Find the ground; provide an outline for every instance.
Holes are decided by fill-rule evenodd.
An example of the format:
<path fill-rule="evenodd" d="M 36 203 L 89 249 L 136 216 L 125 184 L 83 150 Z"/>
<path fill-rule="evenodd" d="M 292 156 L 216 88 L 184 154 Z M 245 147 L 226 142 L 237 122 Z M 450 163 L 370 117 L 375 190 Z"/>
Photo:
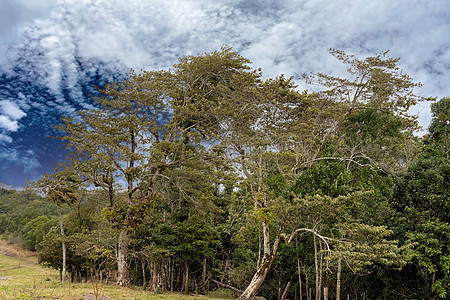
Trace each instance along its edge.
<path fill-rule="evenodd" d="M 198 300 L 216 300 L 224 298 L 215 298 L 198 295 L 188 295 L 172 293 L 166 293 L 160 294 L 151 292 L 136 288 L 126 288 L 113 285 L 100 285 L 96 289 L 92 283 L 66 283 L 64 284 L 59 281 L 59 272 L 51 269 L 45 268 L 37 264 L 37 257 L 35 252 L 23 250 L 19 245 L 10 244 L 0 239 L 0 299 L 44 299 L 93 300 L 100 299 L 104 300 L 139 299 Z"/>

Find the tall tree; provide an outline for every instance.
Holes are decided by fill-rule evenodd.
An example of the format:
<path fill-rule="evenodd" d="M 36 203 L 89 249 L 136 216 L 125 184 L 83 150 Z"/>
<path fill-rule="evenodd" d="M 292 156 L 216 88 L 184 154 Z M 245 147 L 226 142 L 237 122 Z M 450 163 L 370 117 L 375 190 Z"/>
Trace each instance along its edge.
<path fill-rule="evenodd" d="M 419 267 L 427 284 L 422 284 L 423 288 L 418 293 L 423 292 L 417 297 L 435 298 L 433 297 L 448 298 L 450 291 L 450 252 L 448 246 L 450 242 L 450 160 L 449 156 L 450 134 L 450 98 L 444 98 L 432 104 L 432 119 L 429 129 L 429 134 L 425 136 L 423 150 L 418 158 L 401 178 L 396 192 L 395 203 L 400 215 L 398 222 L 398 230 L 404 234 L 408 242 L 413 242 L 417 245 L 413 262 Z M 418 275 L 416 279 L 422 277 Z"/>
<path fill-rule="evenodd" d="M 98 108 L 88 111 L 80 111 L 78 119 L 66 118 L 59 128 L 66 133 L 62 138 L 66 142 L 70 151 L 71 167 L 76 170 L 83 180 L 108 192 L 112 220 L 119 229 L 117 260 L 118 274 L 117 284 L 126 286 L 129 282 L 128 261 L 128 238 L 130 231 L 142 217 L 142 208 L 148 207 L 157 195 L 153 188 L 162 170 L 178 162 L 169 159 L 179 144 L 177 138 L 179 134 L 178 129 L 170 118 L 170 103 L 167 99 L 165 88 L 172 77 L 165 71 L 160 72 L 144 72 L 140 74 L 131 73 L 129 79 L 122 82 L 114 82 L 107 85 L 94 100 Z M 125 201 L 120 201 L 120 193 L 125 193 Z"/>
<path fill-rule="evenodd" d="M 429 133 L 425 139 L 425 144 L 428 145 L 427 150 L 430 154 L 435 154 L 436 156 L 443 157 L 449 159 L 450 157 L 450 97 L 446 97 L 436 102 L 431 104 L 432 120 L 428 129 Z"/>
<path fill-rule="evenodd" d="M 81 111 L 78 118 L 66 118 L 59 128 L 66 133 L 63 137 L 70 151 L 69 159 L 71 167 L 83 181 L 106 191 L 109 198 L 108 216 L 120 233 L 118 237 L 118 284 L 125 285 L 129 283 L 128 262 L 129 236 L 155 201 L 168 190 L 162 182 L 168 180 L 182 195 L 185 182 L 176 176 L 182 173 L 194 174 L 195 165 L 218 156 L 225 158 L 245 186 L 249 187 L 252 218 L 256 219 L 262 229 L 263 256 L 257 270 L 241 298 L 248 299 L 255 295 L 268 273 L 283 240 L 290 241 L 301 229 L 288 226 L 274 209 L 283 197 L 288 200 L 289 188 L 298 182 L 298 177 L 320 161 L 335 160 L 347 163 L 347 167 L 370 167 L 381 172 L 388 172 L 396 168 L 404 168 L 410 160 L 413 152 L 412 133 L 416 126 L 416 120 L 407 114 L 407 109 L 421 99 L 412 93 L 415 83 L 396 66 L 398 59 L 386 57 L 386 53 L 361 60 L 333 49 L 330 53 L 347 65 L 351 79 L 340 78 L 323 74 L 308 77 L 309 82 L 321 85 L 325 89 L 317 93 L 299 92 L 292 78 L 279 77 L 266 80 L 261 80 L 262 72 L 249 68 L 249 61 L 226 46 L 219 51 L 181 58 L 172 71 L 132 72 L 128 80 L 108 84 L 95 99 L 96 108 L 90 111 Z M 307 230 L 322 239 L 320 232 L 311 227 Z"/>
<path fill-rule="evenodd" d="M 58 212 L 60 229 L 60 233 L 62 237 L 62 269 L 61 278 L 62 282 L 66 281 L 67 272 L 66 263 L 66 251 L 67 253 L 61 207 L 64 203 L 70 205 L 81 200 L 81 195 L 79 191 L 81 182 L 77 175 L 73 173 L 68 166 L 64 168 L 61 164 L 58 169 L 57 167 L 54 173 L 48 173 L 43 175 L 40 180 L 32 183 L 32 186 L 37 189 L 46 194 L 48 200 L 58 205 Z"/>
<path fill-rule="evenodd" d="M 279 177 L 278 191 L 284 185 L 291 186 L 297 177 L 320 160 L 336 160 L 348 162 L 348 166 L 369 166 L 387 172 L 396 167 L 404 167 L 410 159 L 412 132 L 417 127 L 415 118 L 407 114 L 407 109 L 422 98 L 413 94 L 412 89 L 417 85 L 395 65 L 399 59 L 386 57 L 386 53 L 363 59 L 358 59 L 341 51 L 331 50 L 331 54 L 347 65 L 351 79 L 340 78 L 320 73 L 307 78 L 309 82 L 321 85 L 326 90 L 311 94 L 298 92 L 292 80 L 282 77 L 261 81 L 257 72 L 235 81 L 232 89 L 223 89 L 224 95 L 218 106 L 220 142 L 229 159 L 239 172 L 243 174 L 250 188 L 254 209 L 253 213 L 258 217 L 262 227 L 264 256 L 255 274 L 240 299 L 248 299 L 255 295 L 268 273 L 284 236 L 288 233 L 284 224 L 274 223 L 270 211 L 279 194 L 270 184 L 271 178 Z M 334 146 L 336 150 L 330 155 L 329 146 Z"/>
<path fill-rule="evenodd" d="M 72 168 L 77 171 L 82 180 L 107 191 L 110 204 L 110 218 L 120 230 L 118 241 L 118 284 L 125 285 L 129 283 L 128 260 L 129 234 L 142 220 L 147 210 L 158 197 L 158 182 L 171 179 L 164 173 L 171 168 L 177 168 L 198 156 L 206 155 L 205 148 L 201 143 L 207 138 L 207 132 L 217 126 L 216 121 L 207 114 L 215 106 L 209 106 L 215 98 L 215 91 L 218 86 L 227 85 L 234 73 L 238 73 L 245 69 L 246 60 L 225 47 L 220 51 L 181 58 L 174 71 L 144 71 L 139 74 L 131 72 L 128 80 L 108 84 L 100 93 L 99 97 L 94 98 L 96 106 L 93 110 L 79 112 L 79 118 L 64 118 L 64 124 L 58 127 L 66 134 L 61 138 L 67 143 Z M 122 192 L 125 196 L 125 201 L 120 201 Z"/>

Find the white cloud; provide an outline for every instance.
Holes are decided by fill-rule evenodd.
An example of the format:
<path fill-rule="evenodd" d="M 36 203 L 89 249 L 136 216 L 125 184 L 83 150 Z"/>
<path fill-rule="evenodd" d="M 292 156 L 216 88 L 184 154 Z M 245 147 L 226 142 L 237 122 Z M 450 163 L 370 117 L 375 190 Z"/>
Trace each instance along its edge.
<path fill-rule="evenodd" d="M 13 47 L 11 55 L 28 56 L 22 63 L 33 64 L 24 66 L 37 81 L 49 88 L 58 101 L 52 105 L 65 111 L 74 110 L 63 103 L 66 91 L 83 106 L 82 93 L 84 74 L 80 74 L 80 62 L 95 73 L 101 61 L 109 71 L 125 72 L 130 68 L 142 69 L 169 68 L 179 56 L 218 49 L 223 44 L 230 45 L 254 62 L 255 67 L 261 67 L 267 77 L 284 73 L 289 76 L 305 72 L 324 72 L 340 75 L 346 70 L 327 52 L 327 48 L 338 48 L 360 55 L 367 55 L 391 49 L 391 55 L 401 57 L 400 65 L 417 80 L 424 82 L 426 93 L 440 97 L 450 95 L 449 76 L 450 58 L 449 46 L 450 25 L 449 18 L 450 4 L 447 0 L 413 1 L 318 0 L 254 1 L 234 0 L 215 2 L 204 0 L 145 1 L 137 0 L 59 0 L 49 17 L 37 19 L 32 23 L 22 27 L 22 39 Z M 55 3 L 48 0 L 41 11 L 35 15 L 43 16 Z M 19 4 L 32 11 L 38 8 L 29 1 L 21 0 Z M 430 110 L 421 110 L 428 115 Z"/>
<path fill-rule="evenodd" d="M 7 130 L 8 131 L 12 131 L 14 132 L 18 130 L 19 126 L 18 127 L 18 122 L 14 120 L 12 120 L 6 116 L 2 115 L 0 115 L 0 129 L 2 128 Z"/>
<path fill-rule="evenodd" d="M 11 143 L 14 140 L 9 136 L 5 135 L 1 133 L 0 134 L 0 145 L 5 144 Z"/>
<path fill-rule="evenodd" d="M 18 37 L 19 29 L 20 27 L 30 23 L 35 19 L 40 18 L 45 18 L 56 5 L 57 0 L 42 0 L 38 1 L 20 0 L 2 0 L 0 3 L 0 65 L 5 64 L 8 58 L 7 50 L 10 43 L 15 41 Z"/>
<path fill-rule="evenodd" d="M 255 67 L 261 67 L 266 77 L 272 77 L 283 73 L 288 76 L 306 72 L 321 72 L 342 76 L 346 68 L 327 52 L 327 48 L 338 48 L 362 57 L 390 49 L 390 55 L 401 58 L 399 65 L 417 81 L 421 81 L 425 86 L 417 92 L 424 96 L 450 96 L 450 32 L 450 2 L 446 0 L 375 1 L 357 0 L 228 0 L 215 1 L 205 0 L 39 0 L 0 0 L 0 76 L 4 75 L 11 82 L 0 81 L 0 144 L 0 161 L 6 161 L 6 165 L 24 166 L 27 172 L 38 171 L 40 164 L 37 155 L 48 156 L 48 152 L 38 149 L 35 154 L 26 152 L 26 147 L 33 147 L 31 139 L 40 139 L 36 148 L 46 145 L 45 136 L 58 114 L 72 114 L 78 108 L 92 109 L 91 101 L 84 99 L 92 90 L 92 78 L 113 80 L 127 73 L 129 69 L 158 69 L 171 67 L 178 57 L 216 50 L 226 43 L 254 62 Z M 422 103 L 411 111 L 417 113 L 421 124 L 426 128 L 431 116 L 429 103 Z M 20 121 L 27 115 L 27 123 Z M 44 165 L 51 159 L 42 159 Z M 12 131 L 17 138 L 12 139 Z"/>
<path fill-rule="evenodd" d="M 22 117 L 26 116 L 26 113 L 21 110 L 19 106 L 12 102 L 8 100 L 4 100 L 0 101 L 0 112 L 4 114 L 13 120 L 17 120 L 22 118 Z"/>
<path fill-rule="evenodd" d="M 16 150 L 14 149 L 10 149 L 5 151 L 0 152 L 0 160 L 5 160 L 11 162 L 24 168 L 24 174 L 28 174 L 32 172 L 41 166 L 34 152 L 29 150 L 24 153 L 20 153 Z"/>
<path fill-rule="evenodd" d="M 0 103 L 0 129 L 14 132 L 18 130 L 19 128 L 18 120 L 27 115 L 16 104 L 10 101 L 6 100 L 2 100 Z M 4 135 L 4 134 L 0 133 L 0 141 L 12 142 L 11 138 Z"/>

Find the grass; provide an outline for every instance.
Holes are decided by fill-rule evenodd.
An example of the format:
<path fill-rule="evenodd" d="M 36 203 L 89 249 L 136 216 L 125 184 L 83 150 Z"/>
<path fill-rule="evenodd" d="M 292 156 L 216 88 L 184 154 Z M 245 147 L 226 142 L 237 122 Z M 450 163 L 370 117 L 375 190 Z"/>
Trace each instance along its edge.
<path fill-rule="evenodd" d="M 66 283 L 64 284 L 59 281 L 59 272 L 51 269 L 45 268 L 37 264 L 37 258 L 33 252 L 25 251 L 19 247 L 14 245 L 8 245 L 5 241 L 0 241 L 0 299 L 68 299 L 72 300 L 87 299 L 95 299 L 93 283 Z M 134 299 L 138 300 L 142 299 L 196 300 L 211 300 L 224 299 L 221 297 L 216 298 L 196 295 L 188 295 L 173 293 L 155 293 L 136 288 L 127 288 L 114 285 L 102 285 L 100 288 L 102 294 L 109 299 Z"/>

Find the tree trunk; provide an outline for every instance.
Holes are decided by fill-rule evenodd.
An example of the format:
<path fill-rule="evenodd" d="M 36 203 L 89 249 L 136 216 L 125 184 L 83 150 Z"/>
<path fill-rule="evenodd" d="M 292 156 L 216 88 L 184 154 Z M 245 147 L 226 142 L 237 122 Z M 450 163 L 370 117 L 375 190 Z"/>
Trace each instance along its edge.
<path fill-rule="evenodd" d="M 169 264 L 170 272 L 169 270 L 170 278 L 170 291 L 173 292 L 174 280 L 174 267 L 175 267 L 172 261 L 171 257 L 169 257 Z"/>
<path fill-rule="evenodd" d="M 319 298 L 320 300 L 322 293 L 321 295 L 322 290 L 323 278 L 323 259 L 322 244 L 320 240 L 319 239 L 320 253 L 319 273 Z"/>
<path fill-rule="evenodd" d="M 431 281 L 431 285 L 430 290 L 432 290 L 432 288 L 435 283 L 436 279 L 436 272 L 433 272 L 432 274 Z M 433 292 L 433 295 L 431 299 L 431 300 L 435 300 L 435 297 Z"/>
<path fill-rule="evenodd" d="M 320 300 L 320 284 L 319 271 L 319 267 L 317 245 L 316 238 L 314 235 L 314 253 L 315 271 L 315 284 L 316 288 L 315 297 L 316 300 Z"/>
<path fill-rule="evenodd" d="M 203 259 L 202 274 L 202 291 L 205 293 L 209 292 L 208 291 L 207 274 L 207 259 L 205 258 Z"/>
<path fill-rule="evenodd" d="M 257 271 L 254 275 L 251 281 L 245 290 L 238 299 L 243 300 L 251 299 L 258 291 L 263 282 L 264 282 L 265 278 L 270 270 L 270 269 L 275 257 L 275 255 L 265 255 L 260 266 Z"/>
<path fill-rule="evenodd" d="M 185 293 L 187 294 L 189 291 L 189 267 L 188 263 L 186 263 L 185 268 Z"/>
<path fill-rule="evenodd" d="M 143 288 L 145 291 L 146 285 L 146 281 L 145 266 L 145 258 L 143 257 L 141 257 L 141 266 L 142 270 L 143 282 Z"/>
<path fill-rule="evenodd" d="M 262 248 L 261 243 L 261 237 L 260 230 L 258 227 L 258 258 L 256 267 L 259 268 L 259 267 L 261 263 L 261 252 Z"/>
<path fill-rule="evenodd" d="M 312 299 L 310 297 L 310 293 L 307 291 L 310 291 L 309 284 L 308 275 L 305 269 L 305 275 L 306 291 L 306 296 L 307 300 L 308 300 Z"/>
<path fill-rule="evenodd" d="M 61 208 L 59 205 L 58 208 L 59 220 L 60 226 L 60 230 L 63 241 L 62 242 L 62 267 L 61 280 L 64 284 L 66 281 L 66 245 L 64 240 L 65 236 L 64 231 L 62 217 Z"/>
<path fill-rule="evenodd" d="M 341 288 L 340 290 L 341 280 L 341 274 L 342 268 L 341 263 L 341 259 L 340 255 L 338 259 L 337 274 L 336 291 L 336 300 L 340 300 L 340 294 Z"/>
<path fill-rule="evenodd" d="M 288 292 L 291 285 L 291 282 L 288 282 L 280 299 L 281 300 L 286 300 L 287 296 L 288 296 Z"/>
<path fill-rule="evenodd" d="M 276 239 L 271 250 L 270 241 L 269 227 L 265 219 L 262 223 L 263 227 L 264 249 L 264 256 L 261 263 L 248 286 L 238 299 L 244 300 L 253 298 L 258 291 L 260 287 L 264 281 L 271 267 L 277 253 L 279 244 L 281 238 L 279 235 Z"/>
<path fill-rule="evenodd" d="M 281 289 L 281 276 L 282 275 L 278 274 L 278 299 L 281 299 L 282 294 Z"/>
<path fill-rule="evenodd" d="M 300 300 L 302 300 L 302 286 L 301 275 L 301 271 L 300 260 L 297 258 L 298 277 L 299 283 L 299 296 Z"/>
<path fill-rule="evenodd" d="M 151 289 L 152 291 L 156 291 L 158 284 L 158 272 L 157 263 L 155 262 L 153 262 L 152 278 Z"/>
<path fill-rule="evenodd" d="M 128 256 L 128 234 L 126 230 L 122 229 L 119 236 L 118 249 L 117 266 L 118 264 L 118 273 L 117 284 L 121 286 L 125 286 L 129 284 L 129 279 Z"/>

